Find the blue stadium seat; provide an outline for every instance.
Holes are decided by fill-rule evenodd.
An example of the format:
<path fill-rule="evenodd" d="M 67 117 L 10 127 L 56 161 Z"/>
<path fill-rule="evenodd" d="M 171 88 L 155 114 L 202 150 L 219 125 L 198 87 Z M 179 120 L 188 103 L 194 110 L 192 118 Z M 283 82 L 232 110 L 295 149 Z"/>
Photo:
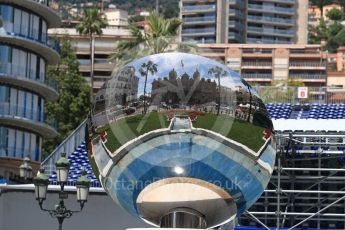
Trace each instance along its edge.
<path fill-rule="evenodd" d="M 86 145 L 85 141 L 83 141 L 75 150 L 75 151 L 69 154 L 68 155 L 68 160 L 69 158 L 71 164 L 69 174 L 67 185 L 74 186 L 77 180 L 80 176 L 83 169 L 83 168 L 86 170 L 88 179 L 91 179 L 91 186 L 94 187 L 101 187 L 101 185 L 97 179 L 97 178 L 93 172 L 89 161 L 87 156 Z M 59 184 L 57 183 L 56 172 L 53 172 L 49 177 L 50 182 L 53 186 Z"/>

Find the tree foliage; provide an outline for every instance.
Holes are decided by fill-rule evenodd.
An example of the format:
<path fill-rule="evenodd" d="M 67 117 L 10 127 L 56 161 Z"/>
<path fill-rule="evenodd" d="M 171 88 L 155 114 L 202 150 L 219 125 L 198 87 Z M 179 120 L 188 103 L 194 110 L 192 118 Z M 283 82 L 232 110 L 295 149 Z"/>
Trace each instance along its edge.
<path fill-rule="evenodd" d="M 345 28 L 341 23 L 341 19 L 339 20 L 333 20 L 332 22 L 326 23 L 326 21 L 322 18 L 321 18 L 318 25 L 316 26 L 310 26 L 309 29 L 309 43 L 312 44 L 320 44 L 323 40 L 325 41 L 324 50 L 326 50 L 332 53 L 336 52 L 339 46 L 345 45 L 345 41 L 344 37 L 345 33 Z"/>
<path fill-rule="evenodd" d="M 286 79 L 288 80 L 278 80 L 272 81 L 271 86 L 267 87 L 263 87 L 263 88 L 259 87 L 259 93 L 263 101 L 268 102 L 286 102 L 292 100 L 297 97 L 297 87 L 303 87 L 304 85 L 303 81 L 298 79 L 290 78 Z M 307 102 L 307 99 L 303 101 Z"/>
<path fill-rule="evenodd" d="M 107 26 L 107 22 L 105 18 L 103 13 L 102 13 L 97 9 L 84 9 L 83 13 L 83 17 L 80 19 L 80 23 L 77 25 L 76 29 L 78 33 L 84 35 L 88 35 L 90 36 L 95 34 L 100 35 L 102 34 L 102 28 L 104 28 Z"/>
<path fill-rule="evenodd" d="M 340 10 L 336 8 L 332 8 L 334 9 L 329 10 L 326 15 L 330 20 L 336 21 L 340 21 L 343 17 L 343 12 Z"/>
<path fill-rule="evenodd" d="M 178 30 L 182 22 L 176 18 L 166 19 L 161 15 L 156 12 L 152 12 L 149 16 L 145 18 L 147 23 L 144 27 L 143 32 L 137 23 L 130 23 L 129 28 L 130 34 L 133 39 L 120 41 L 115 49 L 113 54 L 111 57 L 112 60 L 116 60 L 117 65 L 120 66 L 136 58 L 148 55 L 166 52 L 174 50 L 190 51 L 195 48 L 195 46 L 187 44 L 177 42 L 177 38 Z"/>
<path fill-rule="evenodd" d="M 90 88 L 83 77 L 79 72 L 79 64 L 74 51 L 69 41 L 62 38 L 60 42 L 61 46 L 60 56 L 61 55 L 60 63 L 56 66 L 50 66 L 46 74 L 58 82 L 59 90 L 59 99 L 55 102 L 47 102 L 45 107 L 47 119 L 55 119 L 58 124 L 58 137 L 52 140 L 46 140 L 43 147 L 44 155 L 48 154 L 63 140 L 87 117 L 90 105 Z"/>

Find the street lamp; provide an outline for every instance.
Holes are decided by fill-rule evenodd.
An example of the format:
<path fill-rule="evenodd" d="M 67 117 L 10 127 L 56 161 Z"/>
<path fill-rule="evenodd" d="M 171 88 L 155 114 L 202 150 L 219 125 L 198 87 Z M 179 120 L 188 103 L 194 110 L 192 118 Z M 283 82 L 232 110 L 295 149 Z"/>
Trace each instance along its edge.
<path fill-rule="evenodd" d="M 44 169 L 40 169 L 37 175 L 33 180 L 35 187 L 35 192 L 36 200 L 38 200 L 40 209 L 49 213 L 52 218 L 57 218 L 59 225 L 59 230 L 62 230 L 62 226 L 64 219 L 69 218 L 73 215 L 73 213 L 81 212 L 84 206 L 87 201 L 89 191 L 90 183 L 89 179 L 87 178 L 85 170 L 83 170 L 82 175 L 78 179 L 76 183 L 77 191 L 77 200 L 80 205 L 80 210 L 73 211 L 67 209 L 64 203 L 64 199 L 68 199 L 68 194 L 64 190 L 64 186 L 67 182 L 68 178 L 69 165 L 70 165 L 65 153 L 62 153 L 60 159 L 56 163 L 57 176 L 57 180 L 60 185 L 59 200 L 60 198 L 59 204 L 55 205 L 55 209 L 50 210 L 43 208 L 43 201 L 46 200 L 46 196 L 49 182 L 49 177 L 44 173 Z"/>
<path fill-rule="evenodd" d="M 26 156 L 23 161 L 23 165 L 22 163 L 19 168 L 20 178 L 24 178 L 24 180 L 31 180 L 32 178 L 32 168 L 30 164 L 29 165 L 30 159 L 28 156 Z"/>

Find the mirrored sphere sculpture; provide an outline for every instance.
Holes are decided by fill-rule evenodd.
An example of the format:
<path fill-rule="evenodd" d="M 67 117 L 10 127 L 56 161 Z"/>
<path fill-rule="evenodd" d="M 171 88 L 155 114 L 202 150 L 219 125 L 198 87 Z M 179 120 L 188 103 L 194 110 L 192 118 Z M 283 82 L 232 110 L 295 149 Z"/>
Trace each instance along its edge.
<path fill-rule="evenodd" d="M 275 159 L 275 147 L 272 123 L 265 107 L 255 90 L 236 73 L 223 64 L 197 55 L 182 53 L 164 53 L 144 57 L 133 61 L 121 68 L 104 86 L 97 95 L 90 115 L 88 133 L 88 148 L 90 160 L 103 186 L 112 199 L 134 216 L 141 218 L 152 225 L 164 227 L 172 226 L 172 216 L 182 216 L 183 226 L 198 228 L 209 228 L 225 224 L 235 219 L 236 215 L 240 215 L 252 205 L 259 197 L 268 183 L 272 173 Z"/>

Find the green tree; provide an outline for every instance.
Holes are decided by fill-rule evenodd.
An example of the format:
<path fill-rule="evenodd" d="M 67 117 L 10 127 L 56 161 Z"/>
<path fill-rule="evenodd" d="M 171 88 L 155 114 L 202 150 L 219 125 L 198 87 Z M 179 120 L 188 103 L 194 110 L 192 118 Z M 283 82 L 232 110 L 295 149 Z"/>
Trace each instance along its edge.
<path fill-rule="evenodd" d="M 97 9 L 84 9 L 83 13 L 83 17 L 80 19 L 80 23 L 77 25 L 76 29 L 79 34 L 84 35 L 89 37 L 90 41 L 90 71 L 91 89 L 93 90 L 93 86 L 94 64 L 94 35 L 101 35 L 102 33 L 102 29 L 106 27 L 107 26 L 107 22 L 103 14 Z M 92 93 L 91 96 L 92 98 Z"/>
<path fill-rule="evenodd" d="M 272 102 L 287 102 L 295 99 L 296 95 L 296 91 L 297 87 L 301 87 L 305 86 L 302 80 L 293 78 L 289 78 L 286 80 L 278 80 L 272 81 L 271 86 L 260 87 L 257 87 L 257 90 L 260 95 L 262 99 L 265 103 Z"/>
<path fill-rule="evenodd" d="M 157 72 L 157 64 L 156 64 L 151 61 L 146 62 L 148 63 L 143 63 L 140 68 L 139 71 L 141 75 L 141 76 L 145 77 L 144 90 L 144 113 L 145 115 L 147 111 L 146 104 L 146 89 L 148 73 L 152 75 Z"/>
<path fill-rule="evenodd" d="M 311 26 L 309 29 L 309 43 L 312 44 L 319 44 L 321 43 L 321 39 L 325 41 L 325 45 L 324 45 L 323 49 L 328 51 L 332 53 L 336 52 L 339 46 L 345 45 L 345 38 L 344 40 L 345 30 L 339 19 L 330 24 L 326 24 L 325 20 L 322 17 L 319 22 L 319 25 L 315 26 Z"/>
<path fill-rule="evenodd" d="M 332 8 L 334 9 L 329 10 L 326 15 L 330 20 L 336 21 L 340 21 L 343 17 L 343 12 L 340 10 L 336 8 Z"/>
<path fill-rule="evenodd" d="M 317 5 L 321 12 L 321 17 L 323 17 L 323 10 L 324 6 L 331 4 L 334 1 L 330 0 L 311 0 L 312 4 Z"/>
<path fill-rule="evenodd" d="M 178 33 L 178 30 L 182 22 L 176 18 L 166 19 L 161 15 L 156 12 L 152 12 L 150 16 L 146 17 L 146 21 L 147 25 L 145 25 L 143 32 L 137 23 L 130 23 L 129 28 L 130 34 L 133 39 L 120 41 L 117 46 L 111 58 L 113 60 L 117 60 L 117 64 L 120 66 L 136 58 L 148 55 L 166 52 L 171 50 L 174 44 L 180 50 L 191 50 L 193 46 L 186 44 L 176 42 L 176 38 Z"/>
<path fill-rule="evenodd" d="M 59 90 L 59 99 L 55 102 L 47 102 L 45 109 L 47 119 L 49 120 L 56 119 L 58 126 L 58 137 L 52 140 L 48 140 L 44 142 L 43 149 L 44 153 L 47 154 L 51 153 L 58 144 L 63 140 L 87 117 L 90 105 L 90 88 L 85 80 L 79 72 L 79 64 L 74 51 L 69 41 L 62 38 L 61 43 L 61 50 L 60 54 L 61 56 L 60 63 L 56 66 L 51 66 L 48 68 L 47 75 L 58 82 Z"/>

